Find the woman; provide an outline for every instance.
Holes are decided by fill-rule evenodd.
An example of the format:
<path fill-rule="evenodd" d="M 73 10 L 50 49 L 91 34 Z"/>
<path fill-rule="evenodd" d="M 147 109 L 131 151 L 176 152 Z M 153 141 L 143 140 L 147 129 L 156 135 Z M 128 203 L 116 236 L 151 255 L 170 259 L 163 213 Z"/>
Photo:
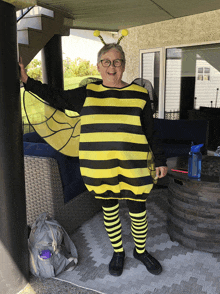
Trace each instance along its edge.
<path fill-rule="evenodd" d="M 52 88 L 28 77 L 23 65 L 20 61 L 21 75 L 21 80 L 25 85 L 26 90 L 30 91 L 47 101 L 55 108 L 69 109 L 80 113 L 81 119 L 81 127 L 79 153 L 80 167 L 81 174 L 88 190 L 98 199 L 102 199 L 103 203 L 104 223 L 114 250 L 113 256 L 109 265 L 109 271 L 111 275 L 120 276 L 123 270 L 125 254 L 122 243 L 121 226 L 119 215 L 119 199 L 126 199 L 131 220 L 131 229 L 135 245 L 133 256 L 144 264 L 149 272 L 156 275 L 161 273 L 162 268 L 159 262 L 146 251 L 145 246 L 148 227 L 145 204 L 147 197 L 153 186 L 153 181 L 150 168 L 147 163 L 151 156 L 150 147 L 155 155 L 156 177 L 161 178 L 167 174 L 166 160 L 160 147 L 158 140 L 153 131 L 153 118 L 147 90 L 135 84 L 128 84 L 121 79 L 125 68 L 125 56 L 121 46 L 117 44 L 106 44 L 98 53 L 97 67 L 102 77 L 102 81 L 93 83 L 73 90 L 63 91 Z"/>

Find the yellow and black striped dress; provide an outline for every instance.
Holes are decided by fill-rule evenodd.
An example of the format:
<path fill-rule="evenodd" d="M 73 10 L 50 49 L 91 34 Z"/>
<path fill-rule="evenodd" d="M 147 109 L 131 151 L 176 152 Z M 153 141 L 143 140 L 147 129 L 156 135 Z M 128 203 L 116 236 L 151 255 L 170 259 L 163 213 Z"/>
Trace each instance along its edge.
<path fill-rule="evenodd" d="M 87 87 L 87 96 L 80 114 L 81 118 L 81 127 L 79 151 L 80 168 L 82 177 L 87 188 L 96 198 L 107 199 L 127 199 L 139 201 L 145 201 L 153 186 L 153 182 L 147 165 L 147 161 L 151 155 L 146 137 L 142 129 L 141 122 L 141 113 L 146 103 L 147 90 L 137 85 L 133 84 L 121 89 L 104 87 L 102 84 L 89 84 Z"/>

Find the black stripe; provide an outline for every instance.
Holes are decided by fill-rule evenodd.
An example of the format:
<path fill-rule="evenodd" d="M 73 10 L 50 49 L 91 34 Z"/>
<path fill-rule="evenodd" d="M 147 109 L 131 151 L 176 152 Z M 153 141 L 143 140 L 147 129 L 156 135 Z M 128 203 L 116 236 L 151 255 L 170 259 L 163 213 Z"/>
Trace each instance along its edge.
<path fill-rule="evenodd" d="M 104 217 L 108 218 L 116 216 L 118 216 L 119 208 L 118 209 L 113 211 L 114 212 L 108 212 L 104 210 L 106 208 L 104 207 L 103 206 L 103 211 Z"/>
<path fill-rule="evenodd" d="M 143 247 L 144 243 L 145 245 L 146 240 L 135 240 L 135 246 L 140 248 Z M 147 238 L 147 233 L 146 236 Z M 138 237 L 137 239 L 139 239 Z"/>
<path fill-rule="evenodd" d="M 132 225 L 135 227 L 139 227 L 144 225 L 147 224 L 147 217 L 143 218 L 140 218 L 139 221 L 134 221 L 133 217 L 131 215 Z"/>
<path fill-rule="evenodd" d="M 137 217 L 131 216 L 132 222 L 135 224 L 139 223 L 138 220 L 144 220 L 142 221 L 146 220 L 147 216 L 146 213 L 144 217 L 139 216 L 141 217 Z"/>
<path fill-rule="evenodd" d="M 123 248 L 122 245 L 118 245 L 120 246 L 115 247 L 117 246 L 113 246 L 114 250 L 117 250 Z M 120 239 L 118 242 L 121 241 Z"/>
<path fill-rule="evenodd" d="M 110 223 L 117 221 L 115 220 L 119 220 L 118 215 L 117 213 L 116 215 L 111 217 L 107 216 L 109 217 L 104 216 L 104 218 L 105 222 L 109 223 L 112 224 Z"/>
<path fill-rule="evenodd" d="M 105 123 L 107 124 L 92 124 L 82 125 L 81 128 L 81 133 L 85 133 L 100 132 L 122 132 L 138 134 L 143 134 L 143 131 L 141 126 L 130 125 L 126 124 L 111 124 Z"/>
<path fill-rule="evenodd" d="M 125 142 L 80 142 L 79 150 L 82 151 L 88 150 L 89 151 L 109 151 L 113 150 L 124 151 L 132 151 L 132 152 L 136 151 L 145 152 L 149 152 L 149 145 L 147 144 L 140 144 Z"/>
<path fill-rule="evenodd" d="M 140 234 L 140 232 L 145 231 L 149 228 L 146 226 L 144 226 L 146 227 L 141 229 L 139 228 L 134 228 L 132 225 L 132 229 L 131 229 L 134 234 L 139 235 L 145 234 L 143 233 Z"/>
<path fill-rule="evenodd" d="M 112 89 L 98 92 L 99 91 L 95 91 L 88 89 L 87 90 L 87 97 L 91 97 L 104 99 L 105 98 L 109 98 L 114 97 L 112 98 L 130 99 L 140 99 L 146 101 L 146 98 L 148 94 L 142 92 L 136 91 L 122 90 L 124 91 L 116 90 Z"/>
<path fill-rule="evenodd" d="M 110 213 L 111 215 L 109 216 L 113 216 L 117 214 L 118 214 L 119 210 L 119 207 L 116 208 L 112 210 L 107 210 L 105 209 L 110 207 L 104 207 L 103 205 L 103 212 L 105 216 L 106 214 L 107 218 Z"/>
<path fill-rule="evenodd" d="M 100 186 L 104 184 L 111 185 L 116 185 L 120 183 L 118 182 L 123 182 L 128 184 L 132 186 L 142 186 L 147 185 L 152 183 L 152 179 L 151 176 L 142 177 L 136 178 L 129 178 L 119 174 L 118 176 L 110 178 L 92 178 L 84 176 L 83 177 L 84 183 L 91 186 Z"/>
<path fill-rule="evenodd" d="M 108 106 L 85 106 L 87 107 L 83 107 L 82 112 L 81 110 L 80 116 L 100 114 L 107 115 L 123 115 L 136 116 L 140 116 L 142 109 L 143 108 L 137 107 L 122 107 L 114 106 L 116 107 Z"/>
<path fill-rule="evenodd" d="M 146 235 L 147 231 L 146 233 L 141 236 L 140 234 L 140 236 L 138 235 L 139 236 L 132 234 L 132 236 L 140 241 L 140 242 L 139 242 L 135 241 L 136 244 L 136 242 L 140 244 L 140 243 L 141 242 L 145 242 L 146 240 Z"/>
<path fill-rule="evenodd" d="M 117 216 L 117 219 L 113 219 L 112 221 L 106 221 L 105 219 L 105 227 L 109 229 L 113 228 L 119 225 L 120 224 L 120 220 Z M 111 224 L 116 221 L 116 220 L 118 221 L 114 224 Z"/>
<path fill-rule="evenodd" d="M 114 249 L 122 247 L 121 246 L 120 244 L 120 247 L 117 247 L 113 246 L 121 242 L 122 240 L 122 238 L 119 239 L 115 241 L 112 241 L 111 237 L 110 240 L 112 244 L 113 248 L 116 248 Z"/>
<path fill-rule="evenodd" d="M 118 230 L 119 232 L 116 235 L 112 235 L 112 232 L 108 232 L 108 234 L 111 234 L 112 236 L 111 237 L 109 236 L 110 240 L 111 240 L 118 237 L 121 237 L 121 229 Z M 117 244 L 121 240 L 121 238 L 120 239 L 118 239 Z M 120 231 L 119 230 L 120 230 Z"/>
<path fill-rule="evenodd" d="M 109 200 L 114 199 L 122 199 L 137 200 L 145 202 L 147 198 L 149 195 L 149 193 L 135 194 L 132 191 L 128 190 L 121 190 L 120 193 L 115 193 L 110 190 L 107 190 L 106 192 L 98 194 L 93 190 L 90 191 L 91 195 L 98 199 L 100 198 L 109 199 Z"/>
<path fill-rule="evenodd" d="M 132 226 L 136 227 L 138 227 L 136 228 L 141 227 L 147 224 L 147 219 L 146 216 L 143 220 L 143 218 L 141 219 L 140 217 L 140 222 L 136 221 L 135 222 L 132 216 L 131 218 L 132 222 Z"/>
<path fill-rule="evenodd" d="M 116 234 L 121 234 L 121 226 L 120 228 L 116 228 L 116 229 L 109 232 L 107 233 L 109 234 L 113 234 L 118 233 Z M 114 238 L 114 234 L 113 237 L 110 238 Z M 107 228 L 106 227 L 106 229 L 107 229 Z"/>
<path fill-rule="evenodd" d="M 145 241 L 139 242 L 135 241 L 135 245 L 139 250 L 144 249 L 143 246 L 145 243 Z"/>
<path fill-rule="evenodd" d="M 94 169 L 110 169 L 116 167 L 120 167 L 125 169 L 140 168 L 146 168 L 147 166 L 147 160 L 121 160 L 117 159 L 105 160 L 91 160 L 81 159 L 80 162 L 80 166 Z"/>

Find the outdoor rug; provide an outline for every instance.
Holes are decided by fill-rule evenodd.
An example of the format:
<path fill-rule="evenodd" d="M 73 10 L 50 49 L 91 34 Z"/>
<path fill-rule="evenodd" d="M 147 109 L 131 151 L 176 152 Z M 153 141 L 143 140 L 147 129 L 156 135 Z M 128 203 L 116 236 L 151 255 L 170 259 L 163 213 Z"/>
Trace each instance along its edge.
<path fill-rule="evenodd" d="M 122 202 L 120 213 L 122 228 L 123 243 L 126 255 L 125 264 L 123 274 L 119 277 L 111 276 L 108 271 L 108 265 L 113 253 L 111 245 L 104 227 L 102 212 L 101 212 L 80 227 L 71 237 L 77 248 L 79 257 L 79 262 L 77 266 L 73 271 L 60 274 L 57 278 L 58 279 L 89 290 L 97 291 L 97 293 L 114 294 L 148 294 L 152 293 L 163 294 L 198 294 L 220 294 L 220 254 L 214 254 L 192 250 L 182 246 L 179 243 L 171 241 L 166 229 L 167 193 L 168 189 L 160 189 L 153 191 L 149 197 L 146 205 L 147 209 L 149 227 L 146 247 L 149 252 L 161 262 L 164 271 L 159 275 L 155 276 L 149 273 L 141 262 L 133 258 L 133 251 L 134 245 L 132 236 L 130 232 L 130 220 L 127 208 L 125 202 Z"/>

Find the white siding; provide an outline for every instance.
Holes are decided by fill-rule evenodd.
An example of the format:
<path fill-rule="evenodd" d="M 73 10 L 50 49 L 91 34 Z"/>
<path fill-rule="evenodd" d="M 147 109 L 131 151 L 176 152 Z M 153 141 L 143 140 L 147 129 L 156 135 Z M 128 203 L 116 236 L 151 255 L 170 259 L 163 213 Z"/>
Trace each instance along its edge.
<path fill-rule="evenodd" d="M 197 59 L 196 63 L 195 76 L 195 90 L 194 97 L 196 97 L 195 104 L 195 108 L 199 108 L 200 106 L 211 107 L 211 100 L 212 102 L 212 107 L 215 107 L 217 96 L 217 107 L 220 107 L 220 90 L 216 90 L 218 88 L 220 89 L 220 72 L 213 66 L 205 60 Z M 181 83 L 182 61 L 181 59 L 166 59 L 166 72 L 165 95 L 165 111 L 167 112 L 180 110 L 180 103 Z M 142 70 L 143 78 L 149 80 L 154 87 L 154 60 L 155 52 L 149 52 L 142 54 Z M 210 68 L 210 80 L 198 80 L 198 67 L 206 68 Z M 212 62 L 214 66 L 215 64 Z"/>
<path fill-rule="evenodd" d="M 142 54 L 142 64 L 143 78 L 149 80 L 153 86 L 154 88 L 154 53 L 146 53 Z"/>
<path fill-rule="evenodd" d="M 170 111 L 175 111 L 180 109 L 180 96 L 181 76 L 181 60 L 179 59 L 168 59 L 166 62 L 166 75 L 165 96 L 165 111 L 169 112 Z"/>
<path fill-rule="evenodd" d="M 196 102 L 196 108 L 199 108 L 200 106 L 211 107 L 211 101 L 213 101 L 212 106 L 213 107 L 215 107 L 217 88 L 220 88 L 220 72 L 207 62 L 204 60 L 197 60 L 196 67 L 196 74 L 195 93 L 195 97 L 197 97 Z M 210 68 L 210 80 L 197 80 L 198 74 L 198 68 L 201 67 L 205 67 Z M 219 101 L 216 107 L 220 107 L 220 99 L 218 99 Z M 220 98 L 220 92 L 217 97 Z"/>
<path fill-rule="evenodd" d="M 195 85 L 195 93 L 194 97 L 197 98 L 195 103 L 197 110 L 200 106 L 211 107 L 211 102 L 213 100 L 212 107 L 215 107 L 216 99 L 216 95 L 218 99 L 217 107 L 220 107 L 220 91 L 216 91 L 218 87 L 220 90 L 220 72 L 207 62 L 204 60 L 197 60 L 196 64 Z M 180 109 L 181 71 L 181 60 L 177 59 L 168 59 L 166 62 L 166 77 L 165 100 L 165 110 L 166 112 L 178 110 Z M 198 74 L 198 68 L 200 67 L 206 68 L 204 67 L 210 68 L 210 80 L 197 80 Z"/>

